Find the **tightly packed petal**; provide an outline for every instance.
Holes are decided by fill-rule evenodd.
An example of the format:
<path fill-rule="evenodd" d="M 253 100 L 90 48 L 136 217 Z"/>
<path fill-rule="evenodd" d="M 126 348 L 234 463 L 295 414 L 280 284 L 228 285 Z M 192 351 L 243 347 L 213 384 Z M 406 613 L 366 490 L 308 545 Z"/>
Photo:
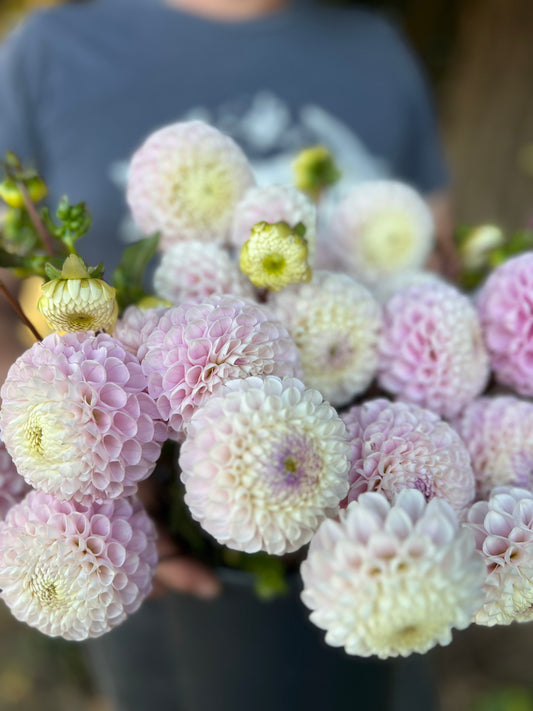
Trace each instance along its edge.
<path fill-rule="evenodd" d="M 508 386 L 523 396 L 533 396 L 533 253 L 528 252 L 506 262 L 493 271 L 481 289 L 477 300 L 477 304 L 486 344 L 489 352 L 491 367 L 498 382 Z"/>
<path fill-rule="evenodd" d="M 476 550 L 473 533 L 459 524 L 452 508 L 443 500 L 433 499 L 427 504 L 421 492 L 409 488 L 400 493 L 393 505 L 380 493 L 365 493 L 341 512 L 340 521 L 326 520 L 312 538 L 308 555 L 301 568 L 304 585 L 302 600 L 312 610 L 311 621 L 326 631 L 326 642 L 333 646 L 343 646 L 348 654 L 364 656 L 376 655 L 383 658 L 426 652 L 437 644 L 446 645 L 451 641 L 451 629 L 466 629 L 483 599 L 484 564 Z"/>
<path fill-rule="evenodd" d="M 150 333 L 156 328 L 163 313 L 167 311 L 168 307 L 149 308 L 145 309 L 135 305 L 132 305 L 127 307 L 120 319 L 118 319 L 115 327 L 114 336 L 124 347 L 129 352 L 141 361 L 145 350 L 144 345 Z"/>
<path fill-rule="evenodd" d="M 229 253 L 222 247 L 214 243 L 191 242 L 173 244 L 163 253 L 161 261 L 154 274 L 154 289 L 159 296 L 175 304 L 192 301 L 201 301 L 216 293 L 221 294 L 232 294 L 239 297 L 254 299 L 254 290 L 250 282 L 242 273 L 237 262 L 231 259 Z"/>
<path fill-rule="evenodd" d="M 186 491 L 185 499 L 195 519 L 220 542 L 232 548 L 250 553 L 261 550 L 277 555 L 296 550 L 307 542 L 325 516 L 334 515 L 347 490 L 347 447 L 345 427 L 335 411 L 316 390 L 306 389 L 301 381 L 291 378 L 281 379 L 272 376 L 264 378 L 255 377 L 231 382 L 218 394 L 214 395 L 193 415 L 179 459 Z"/>
<path fill-rule="evenodd" d="M 214 295 L 202 303 L 185 304 L 170 309 L 163 315 L 145 343 L 146 352 L 142 361 L 142 368 L 148 379 L 148 391 L 156 401 L 161 415 L 178 439 L 182 436 L 184 426 L 198 407 L 227 380 L 257 375 L 297 376 L 300 371 L 300 358 L 297 347 L 285 328 L 265 307 L 228 295 Z"/>
<path fill-rule="evenodd" d="M 242 272 L 248 276 L 250 280 L 255 286 L 277 291 L 293 283 L 311 280 L 312 272 L 308 262 L 309 253 L 306 239 L 299 232 L 299 228 L 294 229 L 284 222 L 272 224 L 260 222 L 253 226 L 250 237 L 243 246 L 240 252 L 239 262 Z"/>
<path fill-rule="evenodd" d="M 174 242 L 191 240 L 223 242 L 228 235 L 236 204 L 254 182 L 249 164 L 243 152 L 232 139 L 199 120 L 168 125 L 152 134 L 132 157 L 127 192 L 127 199 L 135 221 L 146 234 L 160 232 L 160 247 L 164 250 Z"/>
<path fill-rule="evenodd" d="M 413 189 L 402 183 L 394 181 L 374 181 L 355 185 L 338 205 L 331 217 L 331 236 L 335 250 L 344 264 L 344 269 L 364 283 L 373 284 L 397 272 L 422 268 L 426 261 L 434 244 L 432 215 L 427 204 Z"/>
<path fill-rule="evenodd" d="M 145 391 L 146 381 L 137 358 L 125 351 L 120 342 L 108 335 L 79 332 L 60 336 L 52 334 L 20 356 L 11 368 L 1 391 L 3 401 L 0 417 L 3 438 L 19 472 L 31 485 L 63 499 L 73 498 L 83 503 L 135 493 L 138 483 L 152 472 L 160 453 L 162 441 L 166 438 L 166 427 L 159 419 L 154 402 Z"/>
<path fill-rule="evenodd" d="M 23 477 L 19 474 L 11 457 L 7 451 L 3 442 L 0 440 L 0 521 L 4 519 L 7 513 L 12 506 L 22 500 L 29 490 L 29 487 Z"/>
<path fill-rule="evenodd" d="M 478 496 L 485 499 L 493 488 L 504 485 L 533 489 L 533 403 L 510 396 L 480 397 L 468 405 L 458 418 L 452 422 L 469 450 L 477 483 Z"/>
<path fill-rule="evenodd" d="M 63 502 L 41 491 L 33 491 L 21 502 L 11 509 L 5 521 L 0 524 L 0 577 L 1 597 L 16 618 L 38 629 L 45 634 L 78 641 L 99 636 L 115 627 L 138 608 L 151 589 L 151 583 L 157 562 L 154 526 L 140 503 L 133 500 L 123 499 L 85 506 L 71 501 Z"/>
<path fill-rule="evenodd" d="M 492 493 L 489 500 L 475 503 L 470 510 L 468 517 L 468 524 L 475 533 L 477 546 L 482 553 L 486 563 L 485 602 L 476 615 L 475 622 L 482 625 L 491 626 L 498 624 L 509 624 L 514 621 L 523 622 L 533 620 L 533 493 L 522 488 L 498 487 Z"/>
<path fill-rule="evenodd" d="M 318 389 L 326 399 L 336 406 L 344 405 L 357 395 L 365 391 L 377 372 L 378 358 L 378 344 L 381 331 L 381 308 L 368 290 L 347 275 L 323 271 L 317 271 L 311 283 L 291 286 L 271 296 L 269 301 L 274 313 L 287 327 L 300 351 L 305 382 L 310 387 Z"/>
<path fill-rule="evenodd" d="M 342 416 L 346 426 L 351 445 L 350 466 L 350 488 L 346 504 L 356 499 L 364 491 L 380 491 L 391 501 L 403 488 L 412 488 L 420 490 L 427 501 L 435 497 L 447 500 L 459 515 L 472 501 L 475 494 L 475 480 L 467 448 L 454 429 L 432 412 L 412 404 L 399 402 L 393 403 L 385 399 L 376 399 L 352 408 Z"/>
<path fill-rule="evenodd" d="M 393 296 L 385 305 L 383 336 L 380 344 L 379 383 L 383 389 L 401 399 L 428 408 L 447 418 L 456 416 L 465 405 L 481 393 L 485 387 L 489 376 L 488 356 L 482 340 L 480 325 L 475 311 L 468 298 L 452 287 L 444 284 L 428 283 L 406 288 Z"/>
<path fill-rule="evenodd" d="M 235 208 L 231 238 L 231 244 L 239 250 L 250 237 L 253 226 L 259 222 L 273 223 L 284 222 L 293 228 L 301 222 L 305 228 L 305 233 L 309 254 L 309 261 L 312 265 L 315 248 L 316 234 L 316 208 L 306 195 L 290 185 L 273 185 L 254 187 L 247 191 Z"/>

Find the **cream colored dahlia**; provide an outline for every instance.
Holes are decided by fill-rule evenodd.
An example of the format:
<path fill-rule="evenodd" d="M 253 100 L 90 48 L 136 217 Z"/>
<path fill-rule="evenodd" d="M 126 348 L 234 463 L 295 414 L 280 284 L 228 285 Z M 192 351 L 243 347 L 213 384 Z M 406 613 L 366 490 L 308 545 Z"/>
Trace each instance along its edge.
<path fill-rule="evenodd" d="M 240 268 L 255 286 L 265 288 L 272 291 L 278 291 L 293 283 L 310 281 L 312 274 L 308 261 L 309 252 L 306 240 L 295 230 L 286 223 L 282 222 L 271 224 L 260 222 L 253 226 L 250 238 L 244 244 L 240 252 Z"/>
<path fill-rule="evenodd" d="M 146 391 L 146 381 L 138 361 L 114 338 L 104 333 L 98 334 L 80 332 L 60 336 L 52 334 L 20 356 L 11 367 L 1 391 L 0 425 L 4 442 L 20 474 L 33 486 L 63 499 L 73 499 L 89 505 L 91 501 L 118 497 L 135 493 L 139 481 L 147 478 L 154 468 L 167 432 L 166 426 L 160 421 L 155 404 Z"/>
<path fill-rule="evenodd" d="M 161 261 L 154 274 L 153 284 L 155 292 L 160 296 L 176 304 L 193 301 L 202 301 L 213 294 L 229 294 L 254 300 L 255 296 L 254 290 L 250 282 L 239 269 L 238 263 L 231 258 L 227 250 L 215 243 L 191 242 L 173 244 L 163 253 Z"/>
<path fill-rule="evenodd" d="M 426 502 L 422 493 L 411 488 L 401 492 L 392 504 L 380 493 L 365 493 L 341 512 L 340 521 L 325 520 L 312 538 L 308 556 L 300 568 L 304 584 L 302 600 L 311 610 L 310 620 L 326 631 L 326 643 L 344 648 L 348 654 L 385 658 L 426 652 L 437 644 L 446 645 L 450 642 L 452 628 L 463 629 L 469 625 L 483 598 L 483 561 L 476 550 L 473 532 L 459 525 L 455 514 L 447 502 L 437 498 Z"/>
<path fill-rule="evenodd" d="M 348 193 L 338 205 L 331 216 L 331 237 L 336 251 L 344 265 L 344 269 L 364 283 L 373 284 L 398 272 L 422 268 L 434 245 L 434 228 L 430 209 L 421 196 L 409 186 L 396 181 L 383 180 L 357 184 Z"/>
<path fill-rule="evenodd" d="M 41 491 L 32 491 L 26 498 L 11 509 L 5 521 L 0 524 L 0 595 L 15 617 L 48 635 L 79 641 L 102 635 L 124 621 L 127 616 L 136 611 L 150 591 L 157 560 L 155 528 L 141 504 L 133 500 L 123 499 L 84 506 L 71 501 L 60 501 Z"/>
<path fill-rule="evenodd" d="M 487 626 L 517 622 L 525 622 L 533 620 L 533 493 L 525 489 L 509 487 L 497 487 L 492 492 L 488 501 L 479 501 L 472 506 L 468 516 L 468 524 L 475 533 L 477 546 L 482 553 L 486 564 L 485 600 L 475 617 L 475 623 Z"/>
<path fill-rule="evenodd" d="M 194 518 L 222 544 L 249 553 L 261 550 L 277 555 L 296 550 L 307 543 L 323 518 L 336 513 L 339 502 L 347 492 L 347 447 L 345 427 L 335 411 L 316 390 L 308 389 L 298 379 L 268 376 L 264 378 L 255 377 L 229 382 L 224 389 L 209 398 L 193 415 L 180 454 L 181 477 L 186 489 L 185 499 Z"/>
<path fill-rule="evenodd" d="M 118 314 L 118 306 L 115 296 L 115 289 L 102 280 L 91 276 L 77 255 L 70 255 L 65 261 L 59 278 L 48 281 L 41 286 L 41 296 L 37 305 L 52 330 L 60 332 L 93 331 L 103 330 L 112 333 Z"/>
<path fill-rule="evenodd" d="M 436 283 L 425 283 L 403 289 L 390 298 L 384 307 L 383 330 L 380 345 L 378 380 L 381 387 L 401 400 L 414 403 L 434 411 L 444 417 L 449 418 L 455 417 L 466 405 L 483 391 L 488 381 L 489 371 L 488 355 L 483 342 L 480 324 L 475 310 L 468 298 L 452 286 Z"/>
<path fill-rule="evenodd" d="M 195 410 L 205 402 L 225 381 L 256 375 L 298 376 L 300 372 L 300 358 L 298 350 L 287 330 L 264 306 L 229 295 L 213 295 L 203 302 L 184 304 L 168 310 L 161 318 L 157 326 L 148 336 L 143 347 L 142 369 L 147 377 L 148 391 L 156 402 L 162 418 L 167 421 L 174 437 L 179 440 L 183 435 L 183 430 Z"/>
<path fill-rule="evenodd" d="M 420 490 L 427 501 L 435 497 L 445 499 L 452 506 L 458 515 L 462 514 L 475 497 L 475 480 L 467 447 L 454 429 L 431 411 L 409 403 L 395 402 L 380 398 L 353 407 L 343 415 L 351 445 L 350 464 L 350 489 L 345 504 L 357 499 L 365 491 L 380 491 L 391 501 L 403 488 L 412 488 Z"/>
<path fill-rule="evenodd" d="M 496 486 L 512 486 L 533 489 L 533 403 L 510 396 L 479 397 L 471 402 L 452 423 L 467 446 L 476 478 L 479 498 L 486 498 Z"/>
<path fill-rule="evenodd" d="M 367 289 L 347 275 L 324 271 L 316 271 L 310 284 L 293 285 L 269 297 L 269 304 L 277 318 L 286 325 L 300 352 L 305 383 L 309 386 L 317 389 L 335 406 L 344 405 L 368 388 L 377 371 L 378 359 L 378 347 L 382 321 L 381 308 Z"/>
<path fill-rule="evenodd" d="M 29 487 L 23 478 L 18 472 L 12 459 L 5 447 L 4 443 L 0 439 L 0 521 L 5 518 L 10 508 L 24 498 L 29 489 Z"/>
<path fill-rule="evenodd" d="M 316 208 L 306 195 L 290 185 L 275 185 L 252 187 L 243 197 L 236 206 L 233 221 L 231 240 L 232 245 L 240 250 L 245 243 L 250 237 L 252 229 L 257 223 L 262 222 L 273 224 L 283 221 L 293 228 L 300 223 L 305 226 L 305 239 L 307 243 L 309 264 L 313 264 L 316 236 Z"/>
<path fill-rule="evenodd" d="M 153 133 L 136 152 L 131 161 L 127 192 L 127 199 L 135 221 L 146 234 L 160 232 L 160 247 L 164 250 L 177 241 L 225 241 L 228 236 L 236 204 L 255 181 L 245 155 L 233 140 L 200 120 L 169 125 Z"/>

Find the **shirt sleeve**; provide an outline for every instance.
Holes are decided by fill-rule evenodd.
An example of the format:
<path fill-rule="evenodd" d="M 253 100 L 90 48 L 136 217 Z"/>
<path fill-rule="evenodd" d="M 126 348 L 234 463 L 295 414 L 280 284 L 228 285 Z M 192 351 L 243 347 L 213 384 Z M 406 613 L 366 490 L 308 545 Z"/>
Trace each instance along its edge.
<path fill-rule="evenodd" d="M 38 166 L 41 158 L 38 137 L 39 89 L 43 69 L 38 39 L 34 22 L 30 20 L 17 28 L 0 46 L 0 157 L 3 158 L 7 151 L 12 151 L 18 155 L 23 162 Z"/>

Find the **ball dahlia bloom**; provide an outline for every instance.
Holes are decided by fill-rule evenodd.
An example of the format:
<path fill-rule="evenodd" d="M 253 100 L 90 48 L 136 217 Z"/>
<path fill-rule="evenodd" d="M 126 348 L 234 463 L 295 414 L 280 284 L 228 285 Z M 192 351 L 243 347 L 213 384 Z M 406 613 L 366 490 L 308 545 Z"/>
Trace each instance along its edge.
<path fill-rule="evenodd" d="M 533 489 L 533 403 L 510 396 L 480 397 L 471 402 L 452 423 L 468 447 L 476 479 L 479 498 L 486 498 L 494 487 L 505 485 Z"/>
<path fill-rule="evenodd" d="M 226 381 L 256 375 L 294 376 L 300 373 L 300 357 L 297 347 L 284 326 L 272 316 L 265 307 L 230 295 L 214 295 L 201 303 L 184 304 L 170 309 L 162 317 L 145 342 L 146 352 L 143 357 L 142 368 L 148 380 L 148 391 L 156 402 L 160 413 L 177 439 L 183 437 L 183 430 L 195 410 Z"/>
<path fill-rule="evenodd" d="M 254 181 L 250 166 L 243 152 L 232 139 L 200 120 L 169 125 L 150 135 L 145 142 L 134 154 L 131 162 L 127 191 L 127 200 L 135 221 L 145 233 L 160 232 L 160 247 L 164 250 L 177 241 L 224 241 L 229 234 L 235 206 Z"/>
<path fill-rule="evenodd" d="M 125 310 L 120 319 L 118 319 L 115 327 L 114 336 L 123 346 L 128 352 L 132 354 L 141 362 L 145 350 L 144 345 L 149 335 L 157 326 L 162 315 L 168 310 L 168 306 L 144 309 L 136 305 L 130 305 Z"/>
<path fill-rule="evenodd" d="M 146 381 L 138 361 L 115 339 L 109 335 L 80 332 L 60 336 L 52 334 L 20 356 L 10 369 L 1 391 L 3 402 L 0 412 L 0 424 L 5 444 L 20 474 L 33 486 L 63 499 L 74 499 L 82 503 L 134 494 L 140 481 L 149 476 L 155 466 L 167 428 L 159 419 L 154 402 L 145 391 Z"/>
<path fill-rule="evenodd" d="M 391 502 L 403 488 L 418 489 L 428 501 L 435 497 L 445 499 L 454 509 L 459 516 L 472 501 L 475 494 L 475 480 L 467 447 L 453 428 L 431 411 L 409 403 L 393 402 L 379 398 L 353 407 L 343 415 L 351 445 L 349 482 L 351 487 L 344 505 L 358 498 L 365 491 L 380 491 Z"/>
<path fill-rule="evenodd" d="M 20 476 L 11 457 L 7 451 L 3 442 L 0 440 L 0 521 L 5 519 L 6 515 L 10 508 L 24 498 L 29 488 L 22 476 Z"/>
<path fill-rule="evenodd" d="M 533 493 L 525 489 L 510 487 L 497 487 L 492 492 L 488 501 L 479 501 L 472 506 L 468 515 L 468 525 L 475 532 L 477 548 L 482 552 L 486 565 L 485 600 L 475 617 L 475 622 L 482 625 L 491 626 L 498 624 L 509 624 L 514 621 L 525 622 L 533 620 Z"/>
<path fill-rule="evenodd" d="M 118 306 L 115 296 L 116 290 L 101 279 L 92 277 L 77 255 L 70 255 L 65 261 L 59 278 L 53 279 L 41 285 L 41 296 L 37 305 L 52 330 L 60 332 L 92 331 L 103 330 L 112 333 L 118 314 Z"/>
<path fill-rule="evenodd" d="M 316 271 L 310 284 L 293 285 L 269 297 L 269 304 L 277 318 L 286 325 L 300 351 L 304 380 L 308 386 L 320 390 L 325 398 L 335 406 L 344 405 L 357 395 L 365 391 L 377 372 L 378 358 L 378 347 L 382 321 L 381 308 L 367 289 L 347 275 L 324 271 Z"/>
<path fill-rule="evenodd" d="M 252 229 L 259 222 L 273 223 L 284 222 L 293 228 L 301 222 L 305 228 L 305 237 L 308 247 L 310 264 L 312 263 L 315 248 L 316 232 L 316 208 L 306 195 L 291 185 L 281 185 L 274 184 L 266 186 L 258 186 L 250 188 L 235 207 L 231 236 L 231 244 L 239 251 L 250 237 Z"/>
<path fill-rule="evenodd" d="M 298 379 L 268 376 L 264 378 L 255 377 L 229 382 L 223 390 L 212 396 L 193 415 L 181 450 L 179 462 L 186 490 L 185 499 L 194 518 L 221 543 L 235 549 L 250 553 L 262 550 L 278 555 L 296 550 L 307 542 L 325 516 L 334 515 L 347 490 L 347 445 L 344 423 L 317 390 L 307 389 Z"/>
<path fill-rule="evenodd" d="M 154 274 L 153 284 L 155 292 L 161 297 L 175 304 L 193 301 L 201 301 L 216 293 L 221 294 L 232 294 L 239 297 L 254 299 L 254 290 L 250 282 L 242 273 L 237 262 L 233 260 L 225 249 L 214 243 L 189 242 L 172 244 L 163 254 L 161 261 Z"/>
<path fill-rule="evenodd" d="M 358 184 L 353 187 L 338 204 L 331 216 L 330 230 L 335 249 L 344 265 L 344 269 L 364 283 L 373 284 L 400 271 L 418 269 L 423 267 L 434 245 L 434 228 L 430 209 L 421 196 L 409 186 L 396 181 L 382 180 Z"/>
<path fill-rule="evenodd" d="M 445 284 L 426 283 L 404 289 L 391 297 L 385 306 L 383 332 L 380 344 L 378 382 L 383 389 L 403 400 L 428 408 L 447 418 L 454 417 L 467 404 L 484 390 L 489 376 L 489 362 L 476 312 L 469 299 L 454 288 Z"/>
<path fill-rule="evenodd" d="M 426 652 L 437 644 L 446 645 L 451 641 L 451 629 L 466 629 L 483 599 L 483 561 L 476 550 L 473 532 L 459 525 L 455 514 L 447 502 L 436 498 L 426 503 L 422 492 L 406 488 L 391 504 L 383 494 L 372 492 L 363 494 L 342 512 L 339 521 L 325 520 L 312 538 L 307 558 L 300 567 L 304 585 L 302 600 L 311 610 L 310 621 L 326 631 L 326 643 L 344 648 L 348 654 L 385 658 Z"/>
<path fill-rule="evenodd" d="M 477 307 L 490 360 L 491 367 L 498 382 L 508 386 L 521 395 L 528 396 L 533 395 L 533 253 L 527 252 L 505 262 L 492 272 L 480 290 L 477 300 Z"/>
<path fill-rule="evenodd" d="M 151 589 L 151 583 L 157 562 L 155 527 L 139 502 L 126 499 L 96 503 L 87 506 L 70 501 L 61 501 L 41 491 L 34 491 L 10 510 L 5 521 L 0 524 L 0 595 L 15 617 L 48 635 L 77 641 L 99 636 L 115 627 L 138 608 Z"/>

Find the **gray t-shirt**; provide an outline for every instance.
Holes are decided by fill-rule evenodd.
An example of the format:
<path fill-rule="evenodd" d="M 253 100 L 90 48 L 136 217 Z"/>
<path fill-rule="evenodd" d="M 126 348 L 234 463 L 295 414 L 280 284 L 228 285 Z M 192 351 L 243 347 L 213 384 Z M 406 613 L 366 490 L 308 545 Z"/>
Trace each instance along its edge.
<path fill-rule="evenodd" d="M 324 143 L 330 146 L 339 161 L 346 182 L 390 175 L 405 180 L 426 193 L 446 185 L 446 174 L 427 88 L 418 66 L 397 30 L 376 13 L 358 8 L 331 8 L 306 0 L 294 0 L 288 8 L 252 22 L 217 22 L 172 9 L 159 0 L 95 0 L 36 13 L 3 44 L 0 54 L 0 153 L 11 150 L 36 163 L 51 187 L 51 205 L 65 192 L 72 201 L 87 200 L 93 215 L 93 227 L 79 247 L 90 263 L 106 260 L 108 275 L 117 260 L 121 242 L 133 238 L 123 193 L 129 157 L 147 135 L 163 125 L 186 118 L 204 118 L 234 137 L 252 159 L 260 182 L 289 182 L 289 161 L 302 146 Z"/>

